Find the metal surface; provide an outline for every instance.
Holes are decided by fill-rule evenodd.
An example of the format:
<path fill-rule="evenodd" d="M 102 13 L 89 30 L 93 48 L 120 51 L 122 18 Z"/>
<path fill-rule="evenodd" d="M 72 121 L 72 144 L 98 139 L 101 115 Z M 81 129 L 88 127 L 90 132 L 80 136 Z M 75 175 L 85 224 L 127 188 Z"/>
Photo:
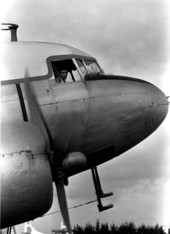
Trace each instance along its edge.
<path fill-rule="evenodd" d="M 164 94 L 157 88 L 151 84 L 146 84 L 135 81 L 103 80 L 99 81 L 87 81 L 80 86 L 78 83 L 72 83 L 72 87 L 71 85 L 56 86 L 54 92 L 55 97 L 52 104 L 46 105 L 41 105 L 41 109 L 46 121 L 48 128 L 51 133 L 57 148 L 62 151 L 67 152 L 73 152 L 78 151 L 82 152 L 86 155 L 107 147 L 113 145 L 115 146 L 115 152 L 113 152 L 113 157 L 120 154 L 137 144 L 151 134 L 161 123 L 167 114 L 168 108 L 167 100 Z M 76 96 L 74 101 L 74 93 L 79 92 L 79 100 Z M 58 96 L 62 91 L 63 95 Z"/>
<path fill-rule="evenodd" d="M 168 109 L 168 102 L 166 96 L 156 87 L 152 84 L 134 81 L 120 80 L 109 80 L 104 80 L 88 81 L 82 82 L 82 81 L 59 85 L 54 87 L 50 85 L 50 80 L 43 80 L 38 91 L 40 81 L 33 82 L 35 89 L 37 101 L 46 123 L 58 151 L 67 152 L 65 153 L 78 151 L 88 155 L 105 148 L 114 145 L 115 150 L 112 154 L 112 157 L 117 156 L 140 142 L 156 130 L 166 116 Z M 19 100 L 11 97 L 11 93 L 7 86 L 2 86 L 2 117 L 2 121 L 9 121 L 22 119 L 22 114 L 20 109 Z M 29 117 L 29 111 L 27 107 L 28 115 Z M 24 90 L 22 86 L 23 94 Z"/>
<path fill-rule="evenodd" d="M 2 201 L 1 206 L 1 228 L 14 225 L 20 223 L 33 219 L 47 212 L 51 206 L 52 202 L 52 180 L 50 166 L 45 151 L 44 141 L 38 129 L 33 125 L 29 123 L 19 122 L 9 123 L 2 124 L 1 129 L 2 136 L 1 141 L 0 169 L 1 173 L 1 197 Z"/>

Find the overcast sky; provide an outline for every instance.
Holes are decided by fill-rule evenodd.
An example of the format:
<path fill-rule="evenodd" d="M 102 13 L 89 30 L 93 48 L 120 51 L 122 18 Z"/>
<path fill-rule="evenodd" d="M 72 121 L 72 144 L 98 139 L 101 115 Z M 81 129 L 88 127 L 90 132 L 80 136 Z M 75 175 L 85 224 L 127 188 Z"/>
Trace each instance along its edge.
<path fill-rule="evenodd" d="M 170 36 L 170 4 L 169 0 L 93 0 L 42 0 L 31 0 L 27 1 L 19 0 L 5 0 L 3 6 L 0 7 L 2 19 L 1 22 L 19 23 L 18 40 L 57 42 L 74 46 L 94 56 L 106 72 L 116 74 L 138 77 L 153 83 L 163 90 L 167 96 L 170 95 L 170 68 L 168 67 L 170 60 L 170 46 L 169 42 Z M 136 225 L 143 223 L 153 225 L 157 224 L 164 225 L 170 225 L 170 143 L 170 133 L 169 129 L 170 121 L 170 113 L 166 119 L 156 132 L 143 142 L 114 160 L 108 162 L 99 167 L 99 172 L 104 190 L 109 191 L 113 190 L 115 195 L 112 197 L 104 199 L 104 203 L 114 203 L 114 208 L 105 212 L 99 213 L 95 203 L 75 209 L 70 211 L 72 225 L 79 224 L 84 224 L 88 222 L 95 223 L 97 219 L 104 222 L 119 224 L 126 221 L 134 221 Z M 67 188 L 68 202 L 69 207 L 95 199 L 95 193 L 92 181 L 91 172 L 88 171 L 71 178 Z M 53 228 L 59 228 L 62 219 L 60 214 L 50 215 L 33 221 L 33 226 L 38 230 L 45 233 L 50 233 Z M 54 190 L 54 202 L 51 211 L 58 210 L 57 198 Z M 10 38 L 7 31 L 2 34 L 3 41 Z M 23 231 L 23 226 L 21 225 L 16 228 Z"/>

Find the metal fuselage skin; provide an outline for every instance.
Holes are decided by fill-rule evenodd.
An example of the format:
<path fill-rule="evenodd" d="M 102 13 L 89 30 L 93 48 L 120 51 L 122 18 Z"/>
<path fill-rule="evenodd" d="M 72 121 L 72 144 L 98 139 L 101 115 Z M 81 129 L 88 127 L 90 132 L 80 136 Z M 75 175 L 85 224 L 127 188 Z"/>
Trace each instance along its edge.
<path fill-rule="evenodd" d="M 48 58 L 53 57 L 64 59 L 68 54 L 72 57 L 91 57 L 81 51 L 75 49 L 71 51 L 61 45 L 54 44 L 50 48 L 48 44 L 43 45 L 41 49 L 44 53 L 44 57 L 40 57 L 36 50 L 40 49 L 38 44 L 21 44 L 20 48 L 17 41 L 13 47 L 18 47 L 12 54 L 18 53 L 17 57 L 21 60 L 13 59 L 10 53 L 6 59 L 9 64 L 8 69 L 15 70 L 16 74 L 24 75 L 24 70 L 26 67 L 32 71 L 37 65 L 37 70 L 34 72 L 32 80 L 35 95 L 49 131 L 58 151 L 66 153 L 78 151 L 83 153 L 87 156 L 92 155 L 111 146 L 112 148 L 110 158 L 117 156 L 139 143 L 157 129 L 164 119 L 168 110 L 168 102 L 164 93 L 152 84 L 142 80 L 119 76 L 95 75 L 91 75 L 90 79 L 67 83 L 57 84 L 51 78 L 53 76 Z M 15 121 L 23 121 L 23 114 L 15 84 L 20 83 L 29 121 L 29 110 L 27 110 L 27 100 L 25 97 L 24 84 L 24 78 L 17 79 L 17 75 L 16 78 L 2 81 L 2 96 L 1 100 L 2 112 L 1 118 L 2 122 Z M 109 159 L 103 154 L 102 158 L 98 159 L 95 156 L 94 164 L 105 162 Z M 47 71 L 47 76 L 40 75 L 43 69 Z M 33 52 L 28 52 L 33 46 Z M 12 71 L 7 75 L 13 75 Z M 48 49 L 50 54 L 45 53 Z M 26 60 L 22 62 L 22 57 Z M 35 62 L 33 59 L 33 54 L 35 58 Z M 18 62 L 22 63 L 17 66 Z M 28 53 L 27 57 L 24 53 Z M 32 66 L 29 67 L 30 62 Z"/>
<path fill-rule="evenodd" d="M 82 152 L 87 156 L 104 149 L 113 146 L 110 159 L 121 154 L 134 146 L 143 140 L 158 128 L 165 117 L 167 113 L 168 104 L 165 96 L 158 88 L 151 84 L 140 80 L 132 80 L 125 77 L 116 77 L 99 76 L 99 80 L 83 81 L 72 83 L 57 85 L 52 88 L 49 85 L 48 80 L 43 82 L 45 86 L 41 87 L 42 97 L 37 97 L 41 111 L 44 117 L 50 133 L 58 151 L 66 153 L 73 152 Z M 22 121 L 22 112 L 20 106 L 19 100 L 13 100 L 12 96 L 3 101 L 2 106 L 6 109 L 2 114 L 2 120 L 9 121 Z M 99 161 L 104 162 L 108 160 L 103 153 L 102 158 L 94 160 L 94 166 L 99 159 Z M 37 87 L 41 81 L 36 83 Z"/>
<path fill-rule="evenodd" d="M 23 117 L 23 110 L 21 106 L 21 102 L 16 89 L 16 84 L 20 84 L 29 122 L 30 114 L 24 88 L 24 73 L 25 65 L 31 72 L 30 79 L 38 105 L 46 124 L 48 130 L 58 152 L 66 155 L 72 152 L 81 152 L 87 157 L 87 165 L 83 170 L 87 169 L 105 162 L 117 156 L 130 149 L 147 137 L 158 128 L 166 116 L 168 111 L 168 102 L 166 97 L 162 91 L 152 84 L 139 79 L 135 79 L 121 76 L 110 76 L 105 75 L 89 74 L 89 78 L 73 82 L 58 84 L 52 78 L 52 69 L 49 62 L 51 57 L 62 58 L 70 56 L 72 58 L 86 58 L 95 59 L 86 54 L 77 50 L 67 52 L 67 48 L 57 45 L 53 45 L 49 50 L 49 45 L 42 45 L 46 47 L 41 48 L 41 52 L 52 50 L 51 54 L 44 55 L 42 65 L 46 67 L 41 69 L 41 62 L 31 62 L 32 56 L 30 51 L 30 57 L 24 60 L 28 60 L 28 63 L 22 64 L 22 58 L 19 67 L 23 67 L 21 71 L 14 63 L 15 73 L 22 73 L 22 77 L 16 77 L 10 80 L 6 79 L 2 81 L 2 89 L 1 106 L 2 110 L 1 119 L 2 123 L 17 123 L 24 122 Z M 36 46 L 34 45 L 26 45 L 23 51 L 23 44 L 21 48 L 17 48 L 18 53 L 17 58 L 24 55 L 24 51 Z M 37 70 L 32 76 L 32 69 L 39 67 L 46 75 L 38 74 Z M 24 174 L 24 169 L 22 169 L 22 178 L 20 178 L 20 183 L 24 183 L 24 179 L 29 173 L 27 168 L 27 175 Z M 19 175 L 17 169 L 13 170 L 11 165 L 10 172 L 14 177 Z M 21 187 L 21 193 L 25 191 L 26 186 Z M 76 172 L 69 171 L 68 176 L 72 175 Z M 55 48 L 61 53 L 55 55 Z M 25 202 L 31 194 L 25 195 Z M 42 172 L 45 167 L 42 162 Z M 7 153 L 16 153 L 7 150 Z M 19 47 L 17 43 L 13 47 Z M 47 181 L 51 181 L 50 175 Z M 39 58 L 37 54 L 33 57 Z M 76 173 L 81 172 L 79 168 Z M 33 64 L 30 69 L 29 64 Z M 4 203 L 9 202 L 5 199 Z M 16 199 L 19 204 L 19 198 Z M 35 171 L 38 170 L 36 166 Z"/>

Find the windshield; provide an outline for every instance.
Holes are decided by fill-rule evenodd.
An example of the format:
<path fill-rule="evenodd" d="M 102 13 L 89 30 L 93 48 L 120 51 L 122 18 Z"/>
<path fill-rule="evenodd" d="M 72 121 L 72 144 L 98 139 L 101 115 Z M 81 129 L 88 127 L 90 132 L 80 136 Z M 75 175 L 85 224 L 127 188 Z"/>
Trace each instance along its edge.
<path fill-rule="evenodd" d="M 91 60 L 87 60 L 85 59 L 84 61 L 86 66 L 89 73 L 100 73 L 101 71 L 101 70 L 96 62 Z"/>
<path fill-rule="evenodd" d="M 83 59 L 84 60 L 80 59 L 76 59 L 76 61 L 80 70 L 82 77 L 84 78 L 85 75 L 90 74 L 101 74 L 103 73 L 101 69 L 97 63 L 97 62 L 93 60 Z"/>

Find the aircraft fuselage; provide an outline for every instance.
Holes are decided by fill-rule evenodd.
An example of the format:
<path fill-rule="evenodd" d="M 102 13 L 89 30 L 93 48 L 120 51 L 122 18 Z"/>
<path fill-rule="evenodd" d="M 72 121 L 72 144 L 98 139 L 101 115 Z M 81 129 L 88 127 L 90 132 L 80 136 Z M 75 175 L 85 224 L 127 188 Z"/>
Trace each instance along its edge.
<path fill-rule="evenodd" d="M 40 109 L 57 150 L 64 153 L 75 152 L 81 152 L 85 154 L 89 160 L 90 165 L 97 165 L 123 153 L 140 142 L 152 133 L 160 124 L 166 116 L 168 106 L 166 97 L 157 87 L 145 81 L 119 76 L 110 76 L 100 75 L 95 79 L 84 81 L 72 82 L 65 84 L 51 84 L 51 80 L 34 81 L 33 85 Z M 15 121 L 23 121 L 23 115 L 19 97 L 18 99 L 15 85 L 2 86 L 2 92 L 5 96 L 2 100 L 2 121 L 8 122 Z M 111 150 L 101 156 L 98 152 L 109 148 Z M 27 108 L 27 100 L 24 99 L 25 104 Z M 24 91 L 23 84 L 21 84 L 24 96 Z M 29 111 L 27 114 L 29 120 Z"/>
<path fill-rule="evenodd" d="M 105 162 L 132 148 L 156 130 L 165 118 L 168 111 L 168 100 L 162 91 L 152 84 L 142 80 L 128 77 L 112 75 L 105 75 L 98 64 L 96 59 L 89 55 L 72 47 L 57 44 L 12 42 L 5 45 L 2 59 L 1 82 L 2 86 L 1 91 L 2 152 L 1 157 L 2 205 L 2 227 L 10 226 L 36 218 L 48 211 L 52 203 L 52 181 L 58 166 L 54 167 L 48 154 L 44 136 L 39 127 L 39 122 L 36 108 L 30 111 L 31 102 L 26 91 L 26 83 L 29 83 L 39 111 L 49 135 L 50 142 L 53 146 L 55 152 L 53 156 L 63 162 L 62 167 L 67 177 Z M 67 68 L 69 74 L 67 83 L 55 83 L 58 70 L 62 68 Z M 65 159 L 71 159 L 65 168 Z M 33 122 L 34 112 L 36 120 Z M 71 161 L 73 167 L 69 167 Z M 25 74 L 26 69 L 30 72 Z"/>

